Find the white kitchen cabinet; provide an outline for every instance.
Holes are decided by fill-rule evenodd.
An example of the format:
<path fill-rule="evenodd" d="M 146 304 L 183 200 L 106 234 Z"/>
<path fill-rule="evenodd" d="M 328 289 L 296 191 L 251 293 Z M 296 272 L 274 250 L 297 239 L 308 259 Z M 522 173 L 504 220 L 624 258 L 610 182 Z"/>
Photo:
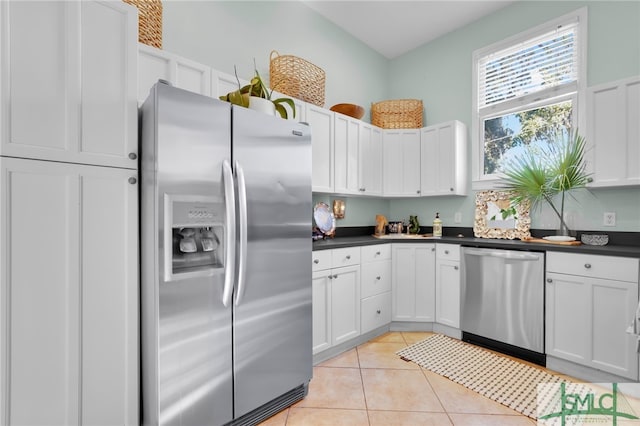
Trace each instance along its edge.
<path fill-rule="evenodd" d="M 415 197 L 420 196 L 420 129 L 412 129 L 388 130 L 383 130 L 382 144 L 383 146 L 383 195 L 390 197 Z"/>
<path fill-rule="evenodd" d="M 312 188 L 313 192 L 333 193 L 334 189 L 334 167 L 333 160 L 335 151 L 334 144 L 334 112 L 308 103 L 305 106 L 305 115 L 307 123 L 311 126 L 312 142 L 312 156 L 313 160 L 312 169 Z"/>
<path fill-rule="evenodd" d="M 461 302 L 460 295 L 461 282 L 460 267 L 460 246 L 452 244 L 443 244 L 437 243 L 436 248 L 435 289 L 435 321 L 442 324 L 455 328 L 460 328 L 460 306 Z"/>
<path fill-rule="evenodd" d="M 331 322 L 330 299 L 330 286 L 331 270 L 326 270 L 312 273 L 312 303 L 313 307 L 312 332 L 312 345 L 314 354 L 322 351 L 331 347 Z"/>
<path fill-rule="evenodd" d="M 212 96 L 211 85 L 211 68 L 199 63 L 163 50 L 142 43 L 138 43 L 138 50 L 139 69 L 138 76 L 138 103 L 141 104 L 148 97 L 151 87 L 160 79 L 170 82 L 173 86 L 208 96 Z"/>
<path fill-rule="evenodd" d="M 636 351 L 636 338 L 625 331 L 633 319 L 638 301 L 638 279 L 639 263 L 638 259 L 554 252 L 547 252 L 546 292 L 546 354 L 634 380 L 638 380 L 638 355 Z"/>
<path fill-rule="evenodd" d="M 336 345 L 351 339 L 360 335 L 360 265 L 351 266 L 332 269 L 331 288 L 331 320 L 332 344 Z"/>
<path fill-rule="evenodd" d="M 413 244 L 392 244 L 392 321 L 434 322 L 435 318 L 435 302 L 434 298 L 435 292 L 435 244 L 425 243 Z"/>
<path fill-rule="evenodd" d="M 137 168 L 137 113 L 136 90 L 137 66 L 137 14 L 135 8 L 122 2 L 100 1 L 65 2 L 0 2 L 0 37 L 3 41 L 0 56 L 1 81 L 0 102 L 1 131 L 0 155 L 128 168 Z"/>
<path fill-rule="evenodd" d="M 330 291 L 331 267 L 331 250 L 325 250 L 323 251 L 314 251 L 312 254 L 312 307 L 313 314 L 312 323 L 312 345 L 314 354 L 322 351 L 331 347 L 331 310 L 330 299 L 331 295 Z"/>
<path fill-rule="evenodd" d="M 0 418 L 3 424 L 85 424 L 138 425 L 138 248 L 137 172 L 132 170 L 0 157 L 0 241 L 1 247 L 0 310 L 3 314 L 0 329 Z"/>
<path fill-rule="evenodd" d="M 391 247 L 388 243 L 379 245 L 365 246 L 361 248 L 361 332 L 365 333 L 390 323 L 391 321 Z"/>
<path fill-rule="evenodd" d="M 360 165 L 360 154 L 359 150 L 360 136 L 360 121 L 345 115 L 338 113 L 334 113 L 334 192 L 341 194 L 360 194 L 362 188 L 359 181 L 360 175 L 359 167 Z"/>
<path fill-rule="evenodd" d="M 360 247 L 318 251 L 314 251 L 312 256 L 313 284 L 313 354 L 317 353 L 360 335 Z"/>
<path fill-rule="evenodd" d="M 593 182 L 589 186 L 598 187 L 634 185 L 640 185 L 640 119 L 640 75 L 632 78 L 617 81 L 596 86 L 588 89 L 587 98 L 587 128 L 586 141 L 588 145 L 586 150 L 587 166 L 592 175 Z"/>
<path fill-rule="evenodd" d="M 466 127 L 461 121 L 452 121 L 427 127 L 421 129 L 421 196 L 454 195 L 467 195 L 467 132 Z"/>
<path fill-rule="evenodd" d="M 383 168 L 382 129 L 360 121 L 359 165 L 359 170 L 360 176 L 359 181 L 360 191 L 363 195 L 372 196 L 382 196 Z"/>
<path fill-rule="evenodd" d="M 335 125 L 334 186 L 334 193 L 373 196 L 382 196 L 382 130 L 369 124 L 339 113 L 335 113 Z"/>

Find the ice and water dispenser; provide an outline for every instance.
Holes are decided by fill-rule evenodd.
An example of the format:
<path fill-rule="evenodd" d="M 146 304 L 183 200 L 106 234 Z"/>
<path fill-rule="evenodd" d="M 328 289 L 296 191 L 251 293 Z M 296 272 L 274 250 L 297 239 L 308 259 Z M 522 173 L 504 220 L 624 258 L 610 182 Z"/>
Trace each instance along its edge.
<path fill-rule="evenodd" d="M 179 196 L 165 195 L 165 281 L 169 281 L 192 276 L 211 275 L 214 270 L 224 266 L 224 204 L 212 198 L 197 196 Z"/>

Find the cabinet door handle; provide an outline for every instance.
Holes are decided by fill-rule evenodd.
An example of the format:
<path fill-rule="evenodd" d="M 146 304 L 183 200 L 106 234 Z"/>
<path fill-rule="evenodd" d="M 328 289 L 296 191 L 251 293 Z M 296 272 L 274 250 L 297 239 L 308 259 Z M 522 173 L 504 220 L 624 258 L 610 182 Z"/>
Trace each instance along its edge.
<path fill-rule="evenodd" d="M 313 262 L 314 264 L 318 264 L 319 263 L 319 259 L 314 259 Z"/>
<path fill-rule="evenodd" d="M 352 256 L 348 255 L 346 257 L 347 260 L 351 259 L 351 257 Z"/>
<path fill-rule="evenodd" d="M 450 191 L 452 191 L 453 193 L 454 189 L 453 186 L 452 188 L 451 186 Z"/>
<path fill-rule="evenodd" d="M 375 255 L 377 256 L 381 255 L 381 252 L 379 251 L 377 251 Z"/>
<path fill-rule="evenodd" d="M 377 280 L 379 280 L 377 281 L 381 280 L 381 276 L 377 276 L 376 279 Z"/>
<path fill-rule="evenodd" d="M 443 252 L 447 255 L 450 253 L 448 252 L 450 251 L 446 250 Z"/>
<path fill-rule="evenodd" d="M 328 277 L 329 280 L 333 279 L 333 277 L 334 276 L 330 275 Z"/>
<path fill-rule="evenodd" d="M 381 310 L 379 308 L 376 312 L 377 314 L 381 314 Z"/>
<path fill-rule="evenodd" d="M 128 158 L 132 160 L 136 160 L 137 158 L 137 154 L 132 152 L 128 154 Z"/>
<path fill-rule="evenodd" d="M 135 177 L 131 177 L 128 179 L 128 183 L 132 184 L 132 185 L 137 183 L 137 179 Z"/>
<path fill-rule="evenodd" d="M 551 283 L 554 281 L 550 278 L 547 278 L 547 283 Z"/>
<path fill-rule="evenodd" d="M 431 251 L 434 252 L 435 250 L 435 248 L 431 248 Z"/>
<path fill-rule="evenodd" d="M 420 194 L 421 191 L 420 190 L 416 190 L 416 193 L 419 194 Z"/>
<path fill-rule="evenodd" d="M 454 266 L 454 270 L 458 270 L 460 268 L 458 266 Z"/>
<path fill-rule="evenodd" d="M 338 274 L 334 274 L 333 277 L 335 279 L 339 278 L 338 277 Z"/>
<path fill-rule="evenodd" d="M 587 263 L 583 266 L 587 269 L 590 269 L 591 268 L 591 264 Z"/>

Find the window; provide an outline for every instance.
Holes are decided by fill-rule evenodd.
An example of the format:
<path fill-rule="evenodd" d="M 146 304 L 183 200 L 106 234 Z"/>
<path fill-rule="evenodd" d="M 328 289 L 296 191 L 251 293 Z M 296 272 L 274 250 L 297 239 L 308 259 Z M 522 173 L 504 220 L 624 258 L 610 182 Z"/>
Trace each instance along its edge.
<path fill-rule="evenodd" d="M 586 70 L 585 44 L 586 24 L 586 8 L 501 42 L 474 52 L 473 105 L 472 141 L 473 145 L 473 189 L 485 189 L 494 187 L 499 177 L 501 162 L 520 150 L 523 146 L 551 142 L 557 132 L 563 133 L 578 127 L 581 95 L 584 89 Z"/>

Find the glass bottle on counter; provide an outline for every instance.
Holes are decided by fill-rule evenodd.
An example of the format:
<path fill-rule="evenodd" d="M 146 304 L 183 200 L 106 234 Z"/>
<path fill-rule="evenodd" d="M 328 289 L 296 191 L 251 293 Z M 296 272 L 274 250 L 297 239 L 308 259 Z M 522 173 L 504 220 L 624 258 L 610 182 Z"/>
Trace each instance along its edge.
<path fill-rule="evenodd" d="M 433 236 L 436 237 L 441 237 L 442 235 L 442 222 L 440 218 L 439 217 L 439 212 L 437 212 L 435 218 L 433 222 Z"/>

